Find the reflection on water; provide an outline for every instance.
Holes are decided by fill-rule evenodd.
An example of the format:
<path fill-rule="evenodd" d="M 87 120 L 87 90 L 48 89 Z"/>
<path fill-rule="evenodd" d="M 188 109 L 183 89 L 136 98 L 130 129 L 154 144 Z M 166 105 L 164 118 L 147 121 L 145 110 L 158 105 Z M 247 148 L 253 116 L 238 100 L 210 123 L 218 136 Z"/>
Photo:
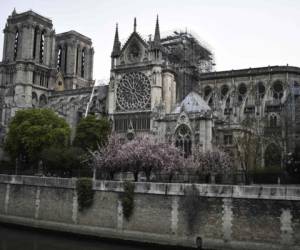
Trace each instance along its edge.
<path fill-rule="evenodd" d="M 50 233 L 31 231 L 23 229 L 18 229 L 4 226 L 0 224 L 0 250 L 122 250 L 149 250 L 160 249 L 160 247 L 152 247 L 130 246 L 125 245 L 121 243 L 110 243 L 93 240 L 86 239 L 82 239 L 78 237 L 74 236 L 69 236 Z"/>

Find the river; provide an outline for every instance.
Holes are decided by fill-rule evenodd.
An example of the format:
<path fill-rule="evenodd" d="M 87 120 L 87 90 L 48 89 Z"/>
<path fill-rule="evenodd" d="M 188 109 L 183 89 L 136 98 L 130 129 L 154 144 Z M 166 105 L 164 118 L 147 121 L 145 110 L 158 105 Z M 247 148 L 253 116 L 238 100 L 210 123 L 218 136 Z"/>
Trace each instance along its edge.
<path fill-rule="evenodd" d="M 57 233 L 41 232 L 24 229 L 8 227 L 0 224 L 0 250 L 148 250 L 161 249 L 161 247 L 132 246 L 119 243 L 112 243 L 103 241 L 84 238 L 80 238 L 73 235 L 61 235 Z"/>

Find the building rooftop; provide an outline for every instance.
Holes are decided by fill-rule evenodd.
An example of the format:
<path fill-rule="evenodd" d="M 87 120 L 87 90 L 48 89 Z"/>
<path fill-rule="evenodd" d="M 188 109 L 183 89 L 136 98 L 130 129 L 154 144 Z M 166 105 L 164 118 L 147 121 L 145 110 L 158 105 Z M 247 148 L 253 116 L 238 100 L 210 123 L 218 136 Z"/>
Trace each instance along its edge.
<path fill-rule="evenodd" d="M 292 66 L 287 65 L 285 66 L 270 66 L 264 67 L 250 68 L 233 70 L 221 71 L 210 72 L 206 73 L 202 73 L 200 76 L 200 80 L 208 80 L 225 78 L 240 77 L 247 76 L 252 75 L 250 76 L 259 75 L 269 74 L 282 73 L 291 73 L 300 74 L 300 68 Z"/>
<path fill-rule="evenodd" d="M 43 16 L 32 10 L 26 11 L 27 12 L 17 13 L 15 9 L 14 10 L 10 16 L 8 18 L 8 22 L 11 23 L 16 23 L 20 21 L 23 21 L 29 17 L 31 17 L 36 20 L 43 23 L 50 28 L 52 28 L 53 24 L 51 19 Z"/>
<path fill-rule="evenodd" d="M 180 104 L 180 105 L 177 106 L 172 113 L 178 114 L 184 111 L 188 113 L 205 112 L 210 111 L 211 109 L 201 96 L 195 92 L 193 92 L 193 91 L 189 93 Z"/>
<path fill-rule="evenodd" d="M 76 37 L 78 40 L 78 38 L 83 41 L 91 45 L 92 43 L 92 42 L 91 38 L 88 37 L 79 33 L 79 32 L 72 30 L 69 31 L 57 34 L 56 35 L 57 38 L 60 39 L 71 38 Z"/>

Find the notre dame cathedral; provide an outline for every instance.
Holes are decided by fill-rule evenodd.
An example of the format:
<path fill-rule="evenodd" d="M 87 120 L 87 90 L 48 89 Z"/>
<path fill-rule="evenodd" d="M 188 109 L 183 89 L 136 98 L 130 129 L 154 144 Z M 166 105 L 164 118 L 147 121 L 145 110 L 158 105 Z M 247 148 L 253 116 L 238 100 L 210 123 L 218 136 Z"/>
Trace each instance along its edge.
<path fill-rule="evenodd" d="M 282 165 L 284 154 L 295 151 L 300 143 L 300 68 L 288 66 L 274 66 L 214 72 L 214 62 L 213 53 L 188 32 L 176 31 L 167 37 L 161 37 L 158 17 L 156 22 L 153 36 L 146 40 L 138 33 L 136 20 L 134 20 L 133 30 L 126 42 L 122 45 L 119 39 L 118 26 L 116 28 L 111 57 L 111 71 L 109 85 L 94 87 L 93 72 L 93 56 L 94 52 L 91 39 L 75 31 L 56 34 L 53 28 L 52 21 L 32 11 L 17 14 L 15 9 L 8 18 L 4 31 L 3 59 L 0 65 L 0 137 L 3 144 L 9 121 L 17 110 L 29 108 L 42 107 L 50 108 L 66 119 L 73 129 L 81 117 L 87 112 L 99 115 L 107 115 L 112 123 L 113 130 L 127 140 L 143 134 L 152 134 L 160 140 L 169 142 L 183 149 L 187 155 L 196 147 L 203 151 L 210 150 L 216 146 L 222 146 L 239 162 L 238 138 L 244 133 L 255 133 L 261 138 L 269 138 L 260 141 L 258 153 L 259 166 L 264 167 Z"/>

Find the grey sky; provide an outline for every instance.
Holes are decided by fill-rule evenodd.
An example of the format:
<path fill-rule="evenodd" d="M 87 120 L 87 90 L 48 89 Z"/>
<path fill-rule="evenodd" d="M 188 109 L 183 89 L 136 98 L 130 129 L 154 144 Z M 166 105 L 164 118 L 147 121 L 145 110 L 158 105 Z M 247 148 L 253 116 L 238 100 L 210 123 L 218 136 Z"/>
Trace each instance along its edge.
<path fill-rule="evenodd" d="M 300 66 L 300 0 L 253 0 L 249 1 L 235 0 L 149 0 L 87 0 L 83 1 L 61 0 L 29 0 L 25 1 L 9 0 L 0 0 L 0 27 L 4 28 L 6 19 L 15 6 L 18 13 L 31 9 L 43 15 L 52 19 L 56 33 L 64 32 L 72 29 L 92 38 L 95 51 L 94 78 L 99 79 L 108 78 L 110 69 L 110 55 L 112 47 L 115 28 L 115 23 L 119 22 L 119 32 L 121 40 L 127 40 L 133 29 L 133 18 L 137 16 L 137 31 L 146 37 L 154 32 L 156 15 L 159 14 L 161 32 L 175 29 L 190 30 L 197 33 L 200 38 L 209 44 L 215 55 L 216 61 L 216 70 L 222 70 L 264 66 L 271 65 L 287 65 Z M 0 37 L 0 55 L 2 59 L 3 33 Z"/>

